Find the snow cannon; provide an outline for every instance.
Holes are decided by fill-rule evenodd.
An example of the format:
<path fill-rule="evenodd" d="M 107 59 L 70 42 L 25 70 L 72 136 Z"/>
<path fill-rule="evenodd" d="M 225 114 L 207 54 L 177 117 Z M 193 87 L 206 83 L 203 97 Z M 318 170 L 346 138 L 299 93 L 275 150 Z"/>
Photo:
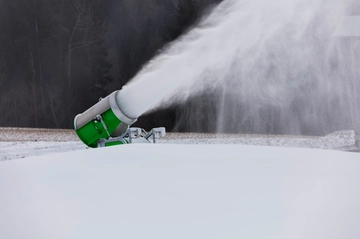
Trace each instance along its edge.
<path fill-rule="evenodd" d="M 151 139 L 154 144 L 158 138 L 165 136 L 165 128 L 161 127 L 159 128 L 155 128 L 148 132 L 141 128 L 130 128 L 130 125 L 137 121 L 137 118 L 128 117 L 122 110 L 121 103 L 118 99 L 120 98 L 121 91 L 116 91 L 105 98 L 101 98 L 99 102 L 84 112 L 76 116 L 74 120 L 74 128 L 77 135 L 83 143 L 90 147 L 94 148 L 101 147 L 133 143 L 151 143 Z"/>

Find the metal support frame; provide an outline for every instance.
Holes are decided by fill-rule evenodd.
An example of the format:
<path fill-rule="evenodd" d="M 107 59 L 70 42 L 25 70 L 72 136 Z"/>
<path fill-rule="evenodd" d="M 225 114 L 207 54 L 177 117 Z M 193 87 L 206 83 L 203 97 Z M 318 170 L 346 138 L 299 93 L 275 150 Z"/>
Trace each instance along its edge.
<path fill-rule="evenodd" d="M 166 132 L 165 133 L 165 129 L 164 127 L 160 127 L 158 128 L 154 128 L 143 137 L 148 140 L 149 140 L 149 139 L 152 135 L 153 143 L 156 143 L 156 139 L 158 139 L 165 136 Z"/>
<path fill-rule="evenodd" d="M 142 128 L 132 127 L 133 128 L 128 128 L 126 132 L 120 136 L 116 137 L 110 137 L 110 134 L 108 139 L 100 139 L 97 143 L 97 147 L 105 147 L 107 143 L 114 143 L 118 142 L 124 144 L 132 144 L 134 139 L 143 138 L 149 143 L 156 143 L 156 139 L 158 139 L 165 136 L 166 135 L 166 131 L 164 127 L 154 128 L 151 131 L 147 132 L 143 129 Z M 99 122 L 103 123 L 100 115 Z M 152 136 L 152 142 L 148 139 Z M 107 129 L 105 125 L 104 127 L 107 132 Z"/>

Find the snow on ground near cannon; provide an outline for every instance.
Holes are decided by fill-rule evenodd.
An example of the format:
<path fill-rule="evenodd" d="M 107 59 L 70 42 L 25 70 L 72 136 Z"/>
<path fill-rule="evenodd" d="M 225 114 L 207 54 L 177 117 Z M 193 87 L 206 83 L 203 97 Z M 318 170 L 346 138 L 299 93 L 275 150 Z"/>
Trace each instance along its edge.
<path fill-rule="evenodd" d="M 50 238 L 55 239 L 90 238 L 154 238 L 158 239 L 179 238 L 258 238 L 325 239 L 339 238 L 356 239 L 360 238 L 360 228 L 358 224 L 360 220 L 360 157 L 358 153 L 352 153 L 328 150 L 236 145 L 184 145 L 166 144 L 150 145 L 145 144 L 84 150 L 20 159 L 4 161 L 0 163 L 0 238 L 12 239 L 23 238 Z"/>
<path fill-rule="evenodd" d="M 239 134 L 223 134 L 201 133 L 167 133 L 165 137 L 158 140 L 159 143 L 170 144 L 227 144 L 250 145 L 271 146 L 292 147 L 311 148 L 326 149 L 347 150 L 360 151 L 355 145 L 355 132 L 352 130 L 345 130 L 332 133 L 325 136 L 273 135 Z M 33 156 L 43 155 L 60 152 L 64 152 L 85 149 L 87 146 L 80 141 L 73 130 L 58 130 L 40 129 L 18 128 L 0 128 L 0 161 L 22 158 Z"/>

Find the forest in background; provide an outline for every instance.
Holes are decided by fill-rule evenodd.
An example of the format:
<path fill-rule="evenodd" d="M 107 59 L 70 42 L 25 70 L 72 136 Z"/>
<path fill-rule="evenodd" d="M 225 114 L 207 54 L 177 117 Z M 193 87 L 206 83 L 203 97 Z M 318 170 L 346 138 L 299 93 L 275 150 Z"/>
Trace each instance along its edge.
<path fill-rule="evenodd" d="M 177 38 L 201 17 L 203 13 L 221 0 L 69 0 L 0 0 L 0 126 L 11 127 L 72 128 L 74 115 L 82 112 L 113 91 L 119 89 L 125 84 L 153 57 L 167 44 Z M 138 122 L 139 126 L 146 128 L 164 126 L 171 130 L 176 122 L 177 108 L 172 108 L 141 117 Z"/>

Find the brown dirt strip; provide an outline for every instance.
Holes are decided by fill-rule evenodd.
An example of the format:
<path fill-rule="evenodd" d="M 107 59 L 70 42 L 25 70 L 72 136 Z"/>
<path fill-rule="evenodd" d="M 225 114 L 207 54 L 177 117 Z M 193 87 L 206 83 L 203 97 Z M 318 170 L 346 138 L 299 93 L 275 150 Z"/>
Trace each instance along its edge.
<path fill-rule="evenodd" d="M 60 142 L 77 141 L 79 140 L 74 131 L 75 130 L 61 129 L 45 129 L 23 128 L 8 128 L 0 127 L 0 141 L 8 142 L 12 142 L 35 141 L 55 141 Z"/>
<path fill-rule="evenodd" d="M 0 141 L 7 142 L 13 142 L 36 141 L 53 141 L 62 142 L 75 141 L 79 141 L 74 130 L 70 129 L 54 129 L 18 128 L 0 127 Z M 279 135 L 262 135 L 228 134 L 199 133 L 166 133 L 166 139 L 180 139 L 220 139 L 225 138 L 229 139 L 236 138 L 252 138 L 256 137 L 269 138 L 283 138 L 284 136 Z M 286 136 L 284 137 L 291 138 L 298 138 L 311 139 L 317 137 L 307 136 Z"/>

